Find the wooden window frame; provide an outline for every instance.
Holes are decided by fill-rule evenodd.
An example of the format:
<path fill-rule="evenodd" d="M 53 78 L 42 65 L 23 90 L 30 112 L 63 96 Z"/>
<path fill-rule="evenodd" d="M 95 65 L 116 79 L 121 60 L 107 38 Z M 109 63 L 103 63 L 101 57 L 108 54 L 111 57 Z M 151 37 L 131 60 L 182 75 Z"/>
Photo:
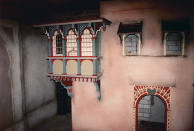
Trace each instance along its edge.
<path fill-rule="evenodd" d="M 62 37 L 63 38 L 62 34 L 60 33 L 56 30 L 54 33 L 54 35 L 52 37 L 52 52 L 53 56 L 63 56 L 63 51 L 59 54 L 57 54 L 57 42 L 57 38 L 56 40 L 57 35 L 61 35 L 61 39 Z M 61 48 L 62 51 L 62 39 L 61 40 L 61 47 L 59 47 L 58 48 Z"/>
<path fill-rule="evenodd" d="M 123 34 L 122 37 L 122 44 L 123 46 L 122 51 L 124 56 L 138 55 L 140 55 L 141 49 L 141 35 L 138 33 L 131 33 L 127 34 Z M 129 35 L 134 35 L 138 37 L 138 44 L 137 42 L 138 46 L 138 52 L 136 53 L 126 53 L 125 50 L 125 44 L 126 46 L 125 38 Z"/>
<path fill-rule="evenodd" d="M 185 54 L 185 33 L 183 32 L 177 32 L 173 31 L 175 32 L 166 32 L 165 31 L 163 40 L 164 48 L 164 53 L 163 51 L 164 55 L 165 56 L 171 56 L 176 55 L 174 56 L 183 55 Z M 181 40 L 182 38 L 181 43 L 181 53 L 168 53 L 166 52 L 167 40 L 167 36 L 172 33 L 178 33 L 182 36 Z"/>
<path fill-rule="evenodd" d="M 81 35 L 80 34 L 81 38 L 81 42 L 80 40 L 81 46 L 81 56 L 88 57 L 86 56 L 90 57 L 93 56 L 93 38 L 93 34 L 91 32 L 90 28 L 86 27 L 83 31 Z M 84 34 L 85 35 L 91 35 L 91 47 L 88 48 L 92 50 L 92 51 L 86 51 L 84 52 L 88 52 L 92 53 L 91 55 L 83 55 L 84 50 L 83 52 L 84 45 L 83 47 L 84 42 L 83 39 L 87 39 L 90 40 L 90 38 L 83 38 Z M 84 33 L 86 29 L 87 30 L 89 31 L 89 34 L 86 34 Z M 87 43 L 87 42 L 85 43 L 86 45 Z M 86 37 L 87 37 L 88 36 L 86 36 Z M 88 42 L 88 43 L 89 43 L 90 42 Z M 85 48 L 86 48 L 86 47 L 85 46 Z"/>
<path fill-rule="evenodd" d="M 78 56 L 77 51 L 78 50 L 78 47 L 77 47 L 77 36 L 73 28 L 69 29 L 69 31 L 67 32 L 67 35 L 66 35 L 66 42 L 65 43 L 66 44 L 66 56 L 75 57 Z M 68 39 L 68 37 L 69 35 L 75 35 L 75 39 L 74 39 L 76 42 L 74 42 L 74 44 L 76 45 L 75 47 L 72 46 L 73 49 L 69 51 L 67 49 L 72 47 L 68 47 L 68 44 L 70 44 L 68 43 L 68 40 L 72 40 L 72 39 Z M 72 52 L 76 52 L 76 55 L 69 55 L 70 53 L 72 53 Z M 70 31 L 72 31 L 73 32 L 73 34 L 69 34 Z M 73 43 L 73 42 L 72 43 Z"/>

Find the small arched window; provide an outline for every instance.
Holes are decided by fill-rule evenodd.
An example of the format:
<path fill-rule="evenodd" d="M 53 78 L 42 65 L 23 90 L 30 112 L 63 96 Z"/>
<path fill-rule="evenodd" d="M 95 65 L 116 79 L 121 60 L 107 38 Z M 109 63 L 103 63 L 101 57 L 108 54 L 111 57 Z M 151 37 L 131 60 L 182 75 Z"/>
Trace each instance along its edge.
<path fill-rule="evenodd" d="M 126 55 L 139 54 L 139 50 L 140 42 L 139 36 L 135 34 L 128 34 L 124 39 L 124 54 Z"/>
<path fill-rule="evenodd" d="M 62 38 L 61 34 L 59 34 L 56 30 L 53 37 L 53 56 L 62 56 Z"/>
<path fill-rule="evenodd" d="M 89 29 L 86 28 L 83 32 L 83 34 L 81 36 L 81 55 L 84 56 L 93 56 L 93 47 L 92 34 L 91 35 Z"/>
<path fill-rule="evenodd" d="M 170 32 L 172 33 L 168 33 L 166 36 L 166 55 L 171 54 L 180 54 L 182 53 L 183 35 L 181 33 L 177 32 Z"/>
<path fill-rule="evenodd" d="M 76 37 L 77 37 L 73 30 L 72 29 L 70 30 L 69 31 L 66 38 L 66 48 L 67 54 L 65 55 L 70 56 L 77 56 L 77 44 Z"/>

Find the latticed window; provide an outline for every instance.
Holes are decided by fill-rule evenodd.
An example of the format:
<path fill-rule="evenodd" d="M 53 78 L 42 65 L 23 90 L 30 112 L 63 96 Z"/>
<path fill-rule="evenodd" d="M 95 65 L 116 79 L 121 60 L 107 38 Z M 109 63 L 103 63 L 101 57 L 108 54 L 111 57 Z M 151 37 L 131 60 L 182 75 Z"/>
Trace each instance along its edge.
<path fill-rule="evenodd" d="M 92 50 L 93 46 L 92 35 L 91 35 L 89 30 L 87 29 L 86 28 L 83 32 L 83 35 L 81 37 L 81 55 L 84 56 L 92 56 L 93 54 L 93 48 Z"/>
<path fill-rule="evenodd" d="M 130 54 L 137 54 L 138 53 L 139 43 L 139 39 L 137 35 L 133 34 L 130 34 L 126 36 L 125 39 L 125 46 L 124 51 L 125 55 Z"/>
<path fill-rule="evenodd" d="M 62 37 L 59 33 L 56 37 L 56 54 L 62 54 Z"/>
<path fill-rule="evenodd" d="M 61 35 L 56 32 L 58 31 L 56 31 L 53 37 L 53 56 L 62 56 L 62 36 Z"/>
<path fill-rule="evenodd" d="M 70 30 L 68 33 L 67 37 L 65 38 L 67 39 L 66 44 L 67 56 L 77 56 L 77 45 L 76 36 L 74 32 L 72 31 L 74 30 Z"/>
<path fill-rule="evenodd" d="M 183 52 L 181 52 L 182 48 L 182 39 L 183 39 L 182 35 L 177 32 L 175 32 L 167 34 L 166 39 L 166 54 L 179 54 Z"/>

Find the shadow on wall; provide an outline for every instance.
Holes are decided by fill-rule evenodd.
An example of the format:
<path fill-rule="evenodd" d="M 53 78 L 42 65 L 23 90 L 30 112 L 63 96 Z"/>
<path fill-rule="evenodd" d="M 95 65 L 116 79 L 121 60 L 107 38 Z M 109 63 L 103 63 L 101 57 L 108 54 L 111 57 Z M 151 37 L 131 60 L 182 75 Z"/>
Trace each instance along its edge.
<path fill-rule="evenodd" d="M 4 44 L 3 40 L 0 37 L 0 79 L 1 77 L 0 82 L 0 130 L 5 128 L 9 125 L 12 124 L 13 120 L 12 111 L 12 99 L 11 86 L 11 82 L 9 77 L 10 67 L 10 59 L 8 53 Z"/>

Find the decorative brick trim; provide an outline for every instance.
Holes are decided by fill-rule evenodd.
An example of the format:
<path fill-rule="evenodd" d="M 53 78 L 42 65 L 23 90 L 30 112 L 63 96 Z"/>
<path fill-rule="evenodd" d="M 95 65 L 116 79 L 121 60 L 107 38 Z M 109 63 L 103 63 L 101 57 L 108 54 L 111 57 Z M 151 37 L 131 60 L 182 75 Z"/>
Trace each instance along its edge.
<path fill-rule="evenodd" d="M 139 86 L 135 85 L 134 88 L 134 99 L 133 108 L 134 106 L 133 113 L 133 119 L 134 117 L 133 123 L 134 121 L 133 126 L 133 131 L 137 131 L 137 125 L 138 127 L 137 122 L 138 122 L 137 117 L 138 111 L 137 107 L 138 109 L 138 104 L 141 98 L 145 96 L 150 94 L 155 95 L 161 98 L 165 105 L 165 121 L 166 131 L 167 131 L 171 130 L 169 129 L 170 121 L 170 87 L 156 86 Z"/>

